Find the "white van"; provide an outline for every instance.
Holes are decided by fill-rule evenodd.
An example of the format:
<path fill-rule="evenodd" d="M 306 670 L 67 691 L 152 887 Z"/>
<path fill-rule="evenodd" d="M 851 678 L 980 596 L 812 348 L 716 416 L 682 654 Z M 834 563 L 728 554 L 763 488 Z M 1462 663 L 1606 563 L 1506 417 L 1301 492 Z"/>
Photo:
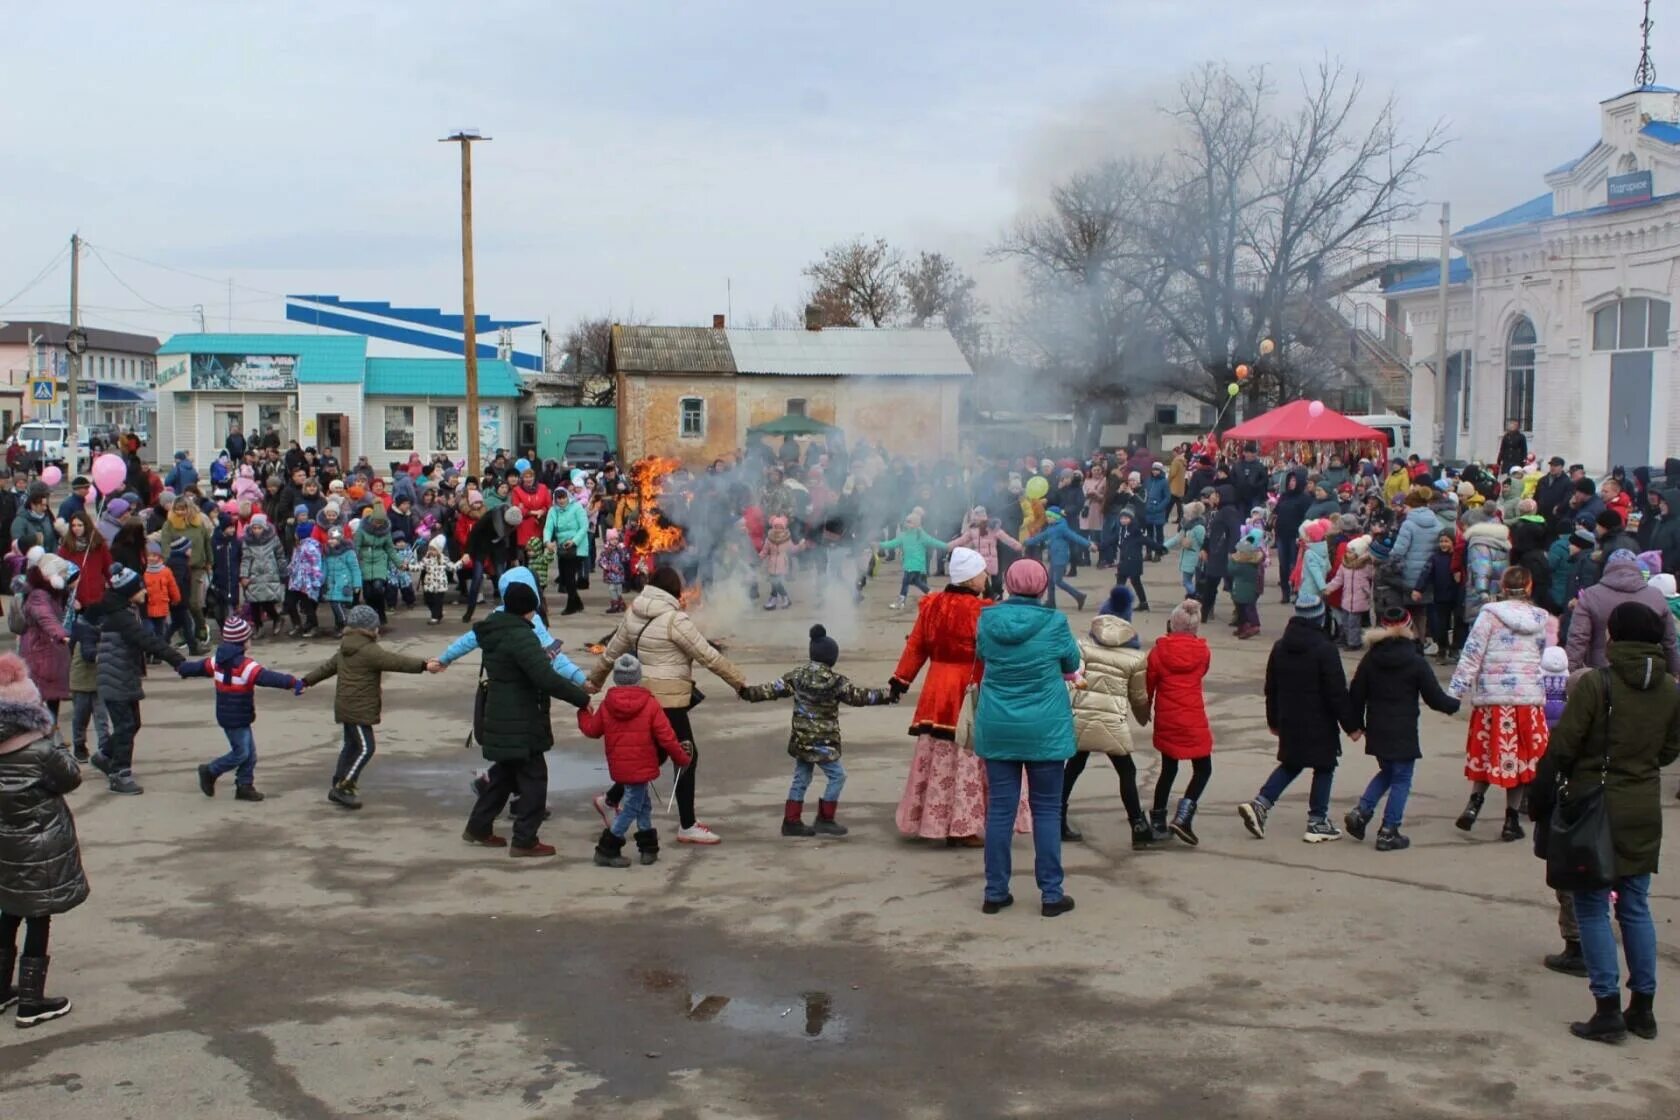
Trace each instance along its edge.
<path fill-rule="evenodd" d="M 1352 415 L 1349 419 L 1381 432 L 1388 438 L 1390 458 L 1408 458 L 1413 451 L 1410 419 L 1395 414 Z"/>
<path fill-rule="evenodd" d="M 11 442 L 20 445 L 42 464 L 54 464 L 62 466 L 67 458 L 67 429 L 64 423 L 56 421 L 29 421 L 19 425 L 13 432 Z"/>

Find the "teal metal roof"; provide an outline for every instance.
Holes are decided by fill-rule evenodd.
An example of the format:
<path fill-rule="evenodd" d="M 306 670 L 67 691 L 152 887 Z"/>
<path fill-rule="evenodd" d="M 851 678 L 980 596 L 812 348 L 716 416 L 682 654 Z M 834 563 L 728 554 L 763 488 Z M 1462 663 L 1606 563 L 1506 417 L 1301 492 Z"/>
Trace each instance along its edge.
<path fill-rule="evenodd" d="M 408 396 L 465 397 L 465 358 L 400 358 L 376 357 L 367 359 L 364 393 L 370 396 Z M 499 359 L 480 359 L 478 363 L 478 393 L 481 398 L 519 398 L 523 384 L 511 363 Z"/>
<path fill-rule="evenodd" d="M 356 335 L 326 335 L 295 333 L 188 333 L 174 335 L 159 348 L 158 355 L 185 354 L 215 354 L 292 355 L 297 358 L 296 376 L 299 383 L 358 383 L 363 381 L 367 338 Z"/>

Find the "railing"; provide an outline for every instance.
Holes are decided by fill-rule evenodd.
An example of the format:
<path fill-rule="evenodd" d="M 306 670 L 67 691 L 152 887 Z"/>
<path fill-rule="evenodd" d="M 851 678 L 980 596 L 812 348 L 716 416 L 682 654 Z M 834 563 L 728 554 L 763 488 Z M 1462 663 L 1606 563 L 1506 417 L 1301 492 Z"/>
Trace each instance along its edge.
<path fill-rule="evenodd" d="M 1412 341 L 1403 326 L 1384 314 L 1379 308 L 1368 302 L 1346 296 L 1339 296 L 1330 303 L 1337 314 L 1356 331 L 1366 336 L 1370 342 L 1402 366 L 1411 365 Z"/>

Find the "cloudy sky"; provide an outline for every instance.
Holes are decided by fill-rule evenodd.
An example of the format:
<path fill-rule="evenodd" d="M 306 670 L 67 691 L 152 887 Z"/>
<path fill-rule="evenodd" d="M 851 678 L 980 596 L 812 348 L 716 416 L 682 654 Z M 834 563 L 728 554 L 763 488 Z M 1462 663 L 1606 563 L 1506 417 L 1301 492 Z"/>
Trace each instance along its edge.
<path fill-rule="evenodd" d="M 994 302 L 1007 297 L 1007 278 L 980 259 L 1001 228 L 1061 173 L 1161 136 L 1158 107 L 1187 69 L 1210 58 L 1270 65 L 1284 89 L 1327 53 L 1362 72 L 1373 95 L 1397 94 L 1405 119 L 1418 127 L 1445 118 L 1456 142 L 1434 166 L 1425 196 L 1452 199 L 1458 226 L 1540 193 L 1542 171 L 1586 150 L 1597 134 L 1597 102 L 1629 88 L 1638 50 L 1638 0 L 1398 0 L 1352 7 L 1343 0 L 1047 0 L 1036 5 L 966 0 L 504 2 L 244 0 L 239 4 L 89 1 L 10 6 L 0 92 L 7 151 L 0 199 L 0 318 L 63 317 L 69 277 L 62 265 L 16 299 L 77 229 L 101 253 L 83 262 L 88 323 L 167 334 L 194 326 L 200 303 L 212 328 L 285 329 L 280 293 L 305 291 L 459 309 L 458 154 L 435 140 L 460 125 L 495 138 L 475 151 L 479 311 L 553 321 L 557 331 L 581 315 L 609 312 L 683 324 L 724 310 L 729 285 L 736 321 L 800 304 L 802 266 L 826 244 L 861 232 L 949 254 L 978 271 Z M 1656 30 L 1658 76 L 1680 82 L 1680 15 Z"/>

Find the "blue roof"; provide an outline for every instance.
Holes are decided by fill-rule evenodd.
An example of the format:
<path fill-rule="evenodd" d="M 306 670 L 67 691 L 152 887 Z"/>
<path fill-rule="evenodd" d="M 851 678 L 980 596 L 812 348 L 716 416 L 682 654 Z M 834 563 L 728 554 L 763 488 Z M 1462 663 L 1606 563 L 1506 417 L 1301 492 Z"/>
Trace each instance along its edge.
<path fill-rule="evenodd" d="M 388 358 L 376 357 L 367 359 L 364 393 L 371 396 L 400 396 L 465 397 L 465 358 Z M 522 383 L 512 364 L 502 359 L 482 359 L 478 360 L 478 395 L 483 398 L 517 398 L 521 395 Z"/>
<path fill-rule="evenodd" d="M 1384 294 L 1389 296 L 1439 288 L 1440 266 L 1436 264 L 1421 266 L 1415 270 L 1407 272 L 1404 276 L 1383 288 Z M 1448 282 L 1449 286 L 1468 283 L 1473 275 L 1467 257 L 1456 257 L 1449 261 Z"/>
<path fill-rule="evenodd" d="M 1499 214 L 1459 230 L 1454 236 L 1458 237 L 1552 218 L 1554 214 L 1553 195 L 1549 192 Z"/>
<path fill-rule="evenodd" d="M 1668 144 L 1680 144 L 1680 125 L 1667 122 L 1652 121 L 1646 124 L 1641 130 L 1641 134 Z"/>
<path fill-rule="evenodd" d="M 1601 146 L 1601 142 L 1596 142 L 1585 152 L 1579 156 L 1555 167 L 1545 174 L 1549 175 L 1564 173 L 1574 169 Z"/>
<path fill-rule="evenodd" d="M 188 333 L 174 335 L 159 348 L 158 355 L 181 354 L 215 354 L 290 355 L 297 357 L 296 376 L 298 383 L 356 383 L 363 380 L 367 338 L 356 335 L 285 333 Z"/>

